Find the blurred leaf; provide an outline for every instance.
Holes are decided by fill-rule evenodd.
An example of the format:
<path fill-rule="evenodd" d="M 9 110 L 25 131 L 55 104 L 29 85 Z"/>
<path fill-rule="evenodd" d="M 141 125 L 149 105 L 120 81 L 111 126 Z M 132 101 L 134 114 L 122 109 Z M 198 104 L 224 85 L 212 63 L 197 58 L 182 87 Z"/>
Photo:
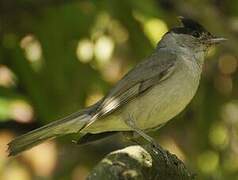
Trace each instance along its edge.
<path fill-rule="evenodd" d="M 0 121 L 6 121 L 10 120 L 10 100 L 5 98 L 0 97 Z"/>

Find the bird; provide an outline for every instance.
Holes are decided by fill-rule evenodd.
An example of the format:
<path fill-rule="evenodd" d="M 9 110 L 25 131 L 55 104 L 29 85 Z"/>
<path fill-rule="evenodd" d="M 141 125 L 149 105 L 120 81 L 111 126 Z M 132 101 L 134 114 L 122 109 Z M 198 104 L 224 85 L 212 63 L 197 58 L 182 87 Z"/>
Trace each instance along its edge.
<path fill-rule="evenodd" d="M 69 134 L 79 134 L 81 138 L 116 132 L 135 132 L 153 144 L 153 139 L 146 132 L 157 129 L 180 113 L 190 102 L 194 96 L 198 88 L 206 53 L 210 47 L 226 40 L 225 38 L 220 38 L 213 35 L 200 24 L 192 18 L 179 17 L 181 25 L 170 29 L 161 39 L 152 53 L 128 72 L 122 79 L 117 82 L 107 95 L 94 104 L 76 112 L 59 120 L 54 121 L 46 125 L 15 138 L 8 145 L 9 156 L 17 155 L 47 140 Z"/>

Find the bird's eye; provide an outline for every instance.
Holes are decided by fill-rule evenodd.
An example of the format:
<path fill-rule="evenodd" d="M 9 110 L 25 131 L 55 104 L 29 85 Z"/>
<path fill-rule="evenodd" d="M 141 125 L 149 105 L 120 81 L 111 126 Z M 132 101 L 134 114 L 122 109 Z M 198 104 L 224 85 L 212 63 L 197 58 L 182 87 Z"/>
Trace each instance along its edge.
<path fill-rule="evenodd" d="M 197 37 L 197 39 L 200 35 L 200 33 L 196 31 L 195 30 L 192 34 L 192 36 Z"/>

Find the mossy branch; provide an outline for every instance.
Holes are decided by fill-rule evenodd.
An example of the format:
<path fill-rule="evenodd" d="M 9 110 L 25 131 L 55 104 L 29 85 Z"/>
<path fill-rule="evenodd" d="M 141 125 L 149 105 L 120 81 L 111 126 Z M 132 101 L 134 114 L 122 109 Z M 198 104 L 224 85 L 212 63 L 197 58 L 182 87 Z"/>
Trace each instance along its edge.
<path fill-rule="evenodd" d="M 87 178 L 87 180 L 97 180 L 101 179 L 106 180 L 141 180 L 190 180 L 195 179 L 195 177 L 192 173 L 188 171 L 183 162 L 174 155 L 160 147 L 153 147 L 150 145 L 142 146 L 136 145 L 134 146 L 130 146 L 123 149 L 112 152 L 105 157 L 92 171 Z"/>

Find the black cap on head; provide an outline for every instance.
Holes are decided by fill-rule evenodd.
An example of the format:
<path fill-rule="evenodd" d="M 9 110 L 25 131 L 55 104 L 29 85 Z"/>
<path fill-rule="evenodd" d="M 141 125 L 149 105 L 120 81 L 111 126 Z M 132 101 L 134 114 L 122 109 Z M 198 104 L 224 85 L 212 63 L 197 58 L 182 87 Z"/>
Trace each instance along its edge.
<path fill-rule="evenodd" d="M 204 27 L 197 22 L 191 19 L 182 17 L 182 16 L 177 17 L 179 18 L 179 19 L 182 23 L 185 28 L 188 28 L 195 31 L 203 32 L 207 32 Z"/>
<path fill-rule="evenodd" d="M 185 18 L 181 16 L 178 17 L 181 22 L 183 26 L 184 27 L 177 27 L 172 29 L 171 31 L 176 33 L 183 34 L 188 34 L 198 38 L 203 35 L 205 34 L 207 35 L 211 35 L 204 27 L 197 22 L 189 18 Z"/>

